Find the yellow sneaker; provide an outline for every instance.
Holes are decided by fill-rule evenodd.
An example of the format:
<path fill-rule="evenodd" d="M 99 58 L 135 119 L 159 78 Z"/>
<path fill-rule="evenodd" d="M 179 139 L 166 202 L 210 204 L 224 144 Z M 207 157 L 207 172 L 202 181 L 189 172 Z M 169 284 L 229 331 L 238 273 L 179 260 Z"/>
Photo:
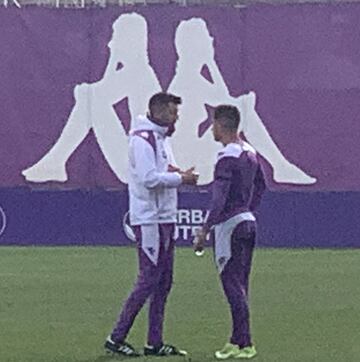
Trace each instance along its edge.
<path fill-rule="evenodd" d="M 250 346 L 242 348 L 241 348 L 236 356 L 234 356 L 234 358 L 238 358 L 249 359 L 255 357 L 257 354 L 257 350 L 256 352 L 255 346 Z"/>
<path fill-rule="evenodd" d="M 240 349 L 238 345 L 235 345 L 230 343 L 226 343 L 224 347 L 220 350 L 215 352 L 215 357 L 220 360 L 223 360 L 231 358 L 237 358 L 237 354 L 238 356 L 240 352 Z"/>

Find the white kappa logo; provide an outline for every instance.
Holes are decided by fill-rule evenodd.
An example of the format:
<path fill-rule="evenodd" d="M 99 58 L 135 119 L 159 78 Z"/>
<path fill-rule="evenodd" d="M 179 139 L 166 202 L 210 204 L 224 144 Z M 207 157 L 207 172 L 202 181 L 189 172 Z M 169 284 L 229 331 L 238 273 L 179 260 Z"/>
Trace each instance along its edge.
<path fill-rule="evenodd" d="M 123 218 L 123 229 L 128 239 L 134 242 L 136 241 L 135 233 L 134 232 L 130 224 L 129 216 L 129 212 L 130 211 L 126 212 Z"/>
<path fill-rule="evenodd" d="M 7 222 L 6 215 L 2 207 L 0 205 L 0 237 L 3 234 L 6 228 Z"/>

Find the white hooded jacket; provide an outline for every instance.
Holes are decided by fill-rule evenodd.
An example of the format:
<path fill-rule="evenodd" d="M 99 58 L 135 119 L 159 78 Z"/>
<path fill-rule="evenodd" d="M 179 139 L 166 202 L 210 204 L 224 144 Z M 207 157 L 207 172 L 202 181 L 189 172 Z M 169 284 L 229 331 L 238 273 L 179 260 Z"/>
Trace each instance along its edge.
<path fill-rule="evenodd" d="M 168 172 L 169 165 L 176 166 L 170 145 L 166 138 L 167 127 L 162 127 L 157 125 L 144 116 L 140 116 L 137 120 L 135 128 L 130 131 L 129 142 L 129 185 L 130 221 L 131 225 L 142 225 L 160 223 L 175 223 L 177 211 L 177 188 L 181 183 L 182 179 L 180 174 L 176 172 Z"/>

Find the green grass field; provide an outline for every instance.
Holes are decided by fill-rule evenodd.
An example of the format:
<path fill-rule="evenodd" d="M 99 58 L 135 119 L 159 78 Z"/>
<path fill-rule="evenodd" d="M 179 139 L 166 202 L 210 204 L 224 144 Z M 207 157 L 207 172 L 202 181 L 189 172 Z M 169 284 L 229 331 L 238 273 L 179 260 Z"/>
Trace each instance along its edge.
<path fill-rule="evenodd" d="M 112 327 L 124 299 L 130 290 L 136 275 L 137 261 L 134 248 L 114 248 L 21 248 L 1 247 L 0 252 L 0 362 L 16 361 L 47 362 L 53 361 L 108 362 L 122 359 L 106 356 L 102 348 L 104 339 Z M 256 251 L 254 259 L 251 290 L 252 325 L 253 335 L 259 354 L 255 360 L 269 362 L 311 361 L 322 362 L 360 362 L 360 250 L 309 250 L 261 249 Z M 165 340 L 189 351 L 192 362 L 214 361 L 213 352 L 224 344 L 230 333 L 229 312 L 222 293 L 210 251 L 202 258 L 196 257 L 190 248 L 178 248 L 176 253 L 175 282 L 169 300 L 165 325 Z M 139 315 L 128 340 L 137 347 L 142 347 L 146 336 L 146 310 Z M 158 361 L 159 358 L 140 358 L 136 361 Z M 185 361 L 174 357 L 160 360 Z"/>

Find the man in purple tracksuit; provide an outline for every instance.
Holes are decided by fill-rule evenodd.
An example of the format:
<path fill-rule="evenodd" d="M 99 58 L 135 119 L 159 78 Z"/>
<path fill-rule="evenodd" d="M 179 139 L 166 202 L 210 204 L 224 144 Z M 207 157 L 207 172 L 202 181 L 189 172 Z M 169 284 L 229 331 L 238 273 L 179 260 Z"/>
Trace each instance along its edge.
<path fill-rule="evenodd" d="M 218 153 L 212 188 L 212 201 L 208 219 L 194 241 L 196 250 L 202 250 L 207 234 L 211 231 L 211 235 L 214 240 L 214 246 L 215 260 L 226 297 L 230 305 L 233 327 L 231 339 L 222 350 L 216 351 L 215 355 L 217 359 L 238 358 L 253 358 L 257 353 L 252 343 L 250 334 L 248 296 L 249 277 L 256 232 L 256 220 L 253 212 L 258 206 L 265 187 L 264 177 L 255 150 L 248 144 L 240 139 L 237 131 L 240 120 L 239 112 L 236 107 L 225 105 L 215 108 L 213 127 L 214 140 L 223 143 L 224 148 Z"/>
<path fill-rule="evenodd" d="M 124 305 L 114 329 L 105 342 L 105 349 L 116 354 L 132 357 L 140 355 L 126 340 L 127 335 L 137 315 L 147 300 L 149 300 L 149 322 L 147 344 L 144 349 L 144 355 L 166 356 L 173 355 L 185 355 L 186 351 L 181 351 L 174 346 L 163 343 L 162 337 L 164 312 L 167 297 L 172 285 L 174 246 L 175 242 L 173 237 L 175 226 L 177 210 L 177 187 L 181 184 L 196 184 L 198 176 L 193 173 L 193 168 L 182 173 L 175 165 L 170 145 L 167 140 L 167 136 L 171 135 L 175 129 L 175 123 L 178 117 L 178 105 L 182 103 L 180 98 L 166 93 L 158 93 L 151 97 L 149 104 L 149 113 L 147 117 L 142 116 L 137 119 L 137 126 L 130 132 L 129 143 L 129 181 L 130 223 L 134 228 L 138 246 L 139 268 L 139 274 L 135 285 Z"/>

